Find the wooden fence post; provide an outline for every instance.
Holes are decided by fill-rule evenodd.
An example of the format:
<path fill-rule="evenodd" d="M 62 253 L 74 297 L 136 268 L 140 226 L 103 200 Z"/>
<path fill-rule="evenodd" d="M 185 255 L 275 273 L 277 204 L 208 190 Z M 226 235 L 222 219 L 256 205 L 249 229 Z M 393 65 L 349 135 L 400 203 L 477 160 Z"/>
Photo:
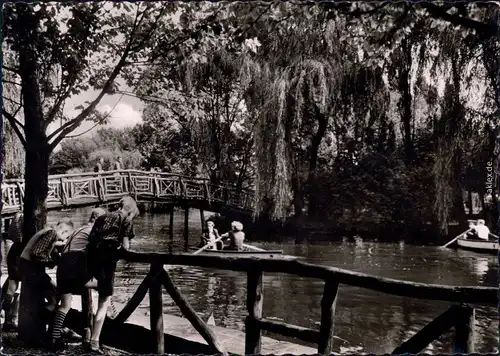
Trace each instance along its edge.
<path fill-rule="evenodd" d="M 100 175 L 102 174 L 98 174 L 98 178 L 96 182 L 97 184 L 97 189 L 98 201 L 102 203 L 105 199 L 105 179 Z"/>
<path fill-rule="evenodd" d="M 318 345 L 318 354 L 332 354 L 334 331 L 334 322 L 337 296 L 339 287 L 339 282 L 327 280 L 325 283 L 323 296 L 321 302 L 321 316 L 320 335 Z"/>
<path fill-rule="evenodd" d="M 62 176 L 60 179 L 61 191 L 60 189 L 61 195 L 61 202 L 64 207 L 66 207 L 68 204 L 68 194 L 64 180 Z"/>
<path fill-rule="evenodd" d="M 163 311 L 162 286 L 162 283 L 160 279 L 156 277 L 153 280 L 151 285 L 149 289 L 150 311 L 150 326 L 155 344 L 156 348 L 156 354 L 161 355 L 165 354 L 164 326 L 163 320 L 164 316 Z M 157 266 L 152 264 L 151 269 L 154 270 L 158 270 L 159 267 L 163 269 L 163 265 Z"/>
<path fill-rule="evenodd" d="M 20 202 L 21 210 L 24 202 L 24 192 L 23 190 L 20 182 L 16 182 L 16 185 L 18 190 L 19 202 Z"/>
<path fill-rule="evenodd" d="M 474 333 L 475 313 L 475 309 L 467 305 L 462 305 L 464 306 L 460 306 L 456 315 L 455 332 L 455 336 L 453 353 L 455 354 L 460 353 L 465 354 L 474 353 Z"/>
<path fill-rule="evenodd" d="M 262 319 L 263 295 L 262 271 L 255 269 L 250 269 L 247 273 L 247 307 L 248 315 L 245 321 L 245 354 L 261 354 L 261 329 L 259 325 L 256 321 Z"/>

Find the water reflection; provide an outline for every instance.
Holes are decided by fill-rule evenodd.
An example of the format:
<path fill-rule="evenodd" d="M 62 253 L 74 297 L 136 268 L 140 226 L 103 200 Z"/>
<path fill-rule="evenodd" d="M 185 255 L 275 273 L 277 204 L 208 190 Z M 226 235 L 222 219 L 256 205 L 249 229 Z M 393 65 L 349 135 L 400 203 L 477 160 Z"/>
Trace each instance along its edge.
<path fill-rule="evenodd" d="M 455 285 L 482 285 L 497 286 L 498 263 L 495 258 L 465 251 L 408 245 L 400 243 L 386 244 L 364 241 L 350 242 L 346 241 L 327 244 L 297 244 L 293 240 L 276 243 L 255 242 L 256 246 L 272 249 L 283 249 L 286 253 L 301 256 L 308 262 L 343 268 L 390 278 L 427 283 Z M 336 332 L 335 351 L 389 353 L 449 307 L 448 303 L 397 297 L 359 288 L 342 285 L 336 310 Z M 213 313 L 217 325 L 244 330 L 244 320 L 246 316 L 246 275 L 240 272 L 217 270 L 186 266 L 167 266 L 177 286 L 205 321 Z M 266 318 L 272 318 L 305 327 L 319 328 L 320 304 L 324 286 L 323 281 L 283 274 L 269 273 L 264 275 L 264 296 L 263 313 Z M 168 215 L 159 215 L 140 216 L 136 222 L 137 239 L 133 243 L 133 249 L 151 252 L 183 249 L 183 215 L 174 215 L 174 239 L 171 243 L 168 234 Z M 498 349 L 498 317 L 497 308 L 477 308 L 476 351 L 482 353 L 496 353 Z M 121 302 L 127 302 L 148 271 L 150 266 L 120 262 L 119 266 L 116 298 Z M 425 351 L 435 353 L 451 353 L 452 337 L 451 332 L 429 346 Z M 192 212 L 189 223 L 193 245 L 198 244 L 201 231 L 198 212 Z M 182 315 L 169 296 L 164 296 L 164 309 L 167 314 Z M 73 214 L 74 219 L 82 223 L 86 220 L 87 213 L 80 211 Z M 148 303 L 147 298 L 140 306 L 140 312 L 147 313 Z M 52 213 L 52 219 L 62 213 Z"/>

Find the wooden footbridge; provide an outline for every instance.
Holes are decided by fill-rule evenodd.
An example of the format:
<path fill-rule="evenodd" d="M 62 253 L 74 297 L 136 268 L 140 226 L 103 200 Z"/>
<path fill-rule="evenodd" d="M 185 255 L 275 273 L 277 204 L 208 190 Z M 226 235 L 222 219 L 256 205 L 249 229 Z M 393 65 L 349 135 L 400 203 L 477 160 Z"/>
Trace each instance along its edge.
<path fill-rule="evenodd" d="M 133 170 L 119 170 L 96 173 L 90 173 L 55 175 L 49 176 L 47 204 L 48 209 L 68 209 L 99 204 L 106 204 L 116 202 L 125 195 L 131 195 L 139 202 L 154 202 L 170 204 L 177 206 L 187 206 L 203 210 L 208 210 L 225 214 L 239 214 L 247 216 L 251 216 L 254 194 L 252 190 L 238 188 L 232 185 L 225 185 L 215 184 L 206 179 L 186 177 L 181 175 L 156 172 L 148 172 Z M 2 217 L 8 217 L 21 209 L 24 196 L 24 179 L 11 179 L 4 181 L 1 187 L 3 204 Z"/>
<path fill-rule="evenodd" d="M 295 260 L 264 258 L 227 258 L 184 254 L 123 252 L 122 258 L 129 263 L 150 264 L 150 270 L 136 292 L 113 320 L 108 320 L 103 337 L 103 343 L 135 353 L 182 353 L 186 351 L 207 354 L 330 354 L 334 351 L 336 301 L 343 285 L 355 286 L 393 295 L 422 299 L 446 301 L 451 304 L 448 309 L 393 351 L 394 354 L 419 353 L 448 330 L 454 329 L 453 353 L 474 353 L 474 339 L 475 305 L 497 305 L 497 287 L 461 287 L 423 284 L 378 277 L 337 268 L 311 264 Z M 247 312 L 244 333 L 207 325 L 193 309 L 188 301 L 174 284 L 169 272 L 172 265 L 193 266 L 245 272 L 247 276 Z M 263 274 L 268 273 L 285 273 L 324 281 L 324 292 L 320 303 L 321 311 L 320 327 L 316 330 L 273 320 L 262 313 L 264 301 Z M 72 327 L 87 325 L 87 330 L 91 327 L 92 303 L 88 303 L 89 295 L 82 299 L 82 313 L 71 312 Z M 163 293 L 164 289 L 180 309 L 185 319 L 173 317 L 163 314 Z M 150 323 L 139 322 L 132 314 L 149 292 Z M 317 345 L 315 349 L 294 344 L 278 341 L 262 336 L 262 330 Z M 197 339 L 192 337 L 196 330 L 199 334 Z"/>

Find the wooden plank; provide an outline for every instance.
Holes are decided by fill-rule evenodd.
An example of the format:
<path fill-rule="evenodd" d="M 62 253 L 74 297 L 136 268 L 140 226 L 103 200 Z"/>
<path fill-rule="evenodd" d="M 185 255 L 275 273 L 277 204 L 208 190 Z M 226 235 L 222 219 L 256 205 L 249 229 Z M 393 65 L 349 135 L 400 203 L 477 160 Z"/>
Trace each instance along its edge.
<path fill-rule="evenodd" d="M 160 280 L 156 277 L 152 282 L 149 290 L 150 310 L 150 327 L 156 348 L 156 354 L 161 355 L 165 354 L 164 326 L 163 319 L 163 310 L 162 287 Z M 152 266 L 152 270 L 158 270 L 160 269 Z"/>
<path fill-rule="evenodd" d="M 474 353 L 475 313 L 475 309 L 466 305 L 460 306 L 455 314 L 455 332 L 454 345 L 453 354 L 470 354 Z"/>
<path fill-rule="evenodd" d="M 125 261 L 148 263 L 159 258 L 163 264 L 192 266 L 223 269 L 237 271 L 246 271 L 256 268 L 264 272 L 283 273 L 324 280 L 335 280 L 342 284 L 365 288 L 389 294 L 422 299 L 479 304 L 497 305 L 497 288 L 480 286 L 452 286 L 403 281 L 346 270 L 339 268 L 312 264 L 295 259 L 290 260 L 285 258 L 275 259 L 266 257 L 252 258 L 194 255 L 187 253 L 143 253 L 128 251 L 123 254 Z"/>
<path fill-rule="evenodd" d="M 257 269 L 253 269 L 247 272 L 247 307 L 248 315 L 245 321 L 245 354 L 261 354 L 262 342 L 261 329 L 258 320 L 262 319 L 263 295 L 262 272 Z"/>
<path fill-rule="evenodd" d="M 187 300 L 178 289 L 175 285 L 167 271 L 163 269 L 160 274 L 159 278 L 161 278 L 162 284 L 179 308 L 184 316 L 189 320 L 192 325 L 212 348 L 216 352 L 224 355 L 228 355 L 223 345 L 218 340 L 214 332 L 198 315 Z"/>
<path fill-rule="evenodd" d="M 425 326 L 408 340 L 394 350 L 391 354 L 404 354 L 408 353 L 415 354 L 419 353 L 424 349 L 432 342 L 438 338 L 453 326 L 455 321 L 455 316 L 459 308 L 456 306 L 452 306 L 431 322 Z"/>
<path fill-rule="evenodd" d="M 320 331 L 308 328 L 298 326 L 286 323 L 273 320 L 263 318 L 257 321 L 257 322 L 261 330 L 263 330 L 278 334 L 287 337 L 296 338 L 303 341 L 313 343 L 318 343 L 320 335 Z"/>
<path fill-rule="evenodd" d="M 320 334 L 318 342 L 318 354 L 331 354 L 333 349 L 334 325 L 336 303 L 339 287 L 339 282 L 328 280 L 325 283 L 323 295 L 321 302 L 321 315 Z"/>

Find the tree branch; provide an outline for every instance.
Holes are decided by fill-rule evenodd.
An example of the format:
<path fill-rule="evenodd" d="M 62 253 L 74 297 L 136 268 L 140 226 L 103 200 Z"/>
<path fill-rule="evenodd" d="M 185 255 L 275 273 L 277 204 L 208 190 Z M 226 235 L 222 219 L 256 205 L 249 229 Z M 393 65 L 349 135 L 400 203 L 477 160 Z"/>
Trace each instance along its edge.
<path fill-rule="evenodd" d="M 76 138 L 85 134 L 89 132 L 95 128 L 99 125 L 103 124 L 123 98 L 124 94 L 121 95 L 121 96 L 111 109 L 100 119 L 97 123 L 87 130 L 79 134 L 74 135 L 66 136 L 66 138 Z"/>
<path fill-rule="evenodd" d="M 23 126 L 14 116 L 10 114 L 4 109 L 2 109 L 2 113 L 4 117 L 6 117 L 14 131 L 20 140 L 23 145 L 24 148 L 26 148 L 26 141 L 20 129 L 20 127 L 24 127 Z"/>
<path fill-rule="evenodd" d="M 75 83 L 78 74 L 77 72 L 73 72 L 66 82 L 66 88 L 64 88 L 64 83 L 61 77 L 61 92 L 55 102 L 54 105 L 48 114 L 44 121 L 44 129 L 46 129 L 51 122 L 53 122 L 56 116 L 61 109 L 66 99 L 69 97 L 71 90 Z M 87 42 L 91 39 L 90 33 L 90 29 L 92 25 L 90 22 L 88 22 L 86 28 L 81 31 L 85 31 L 87 41 L 81 44 L 80 51 L 83 52 L 87 45 Z M 102 8 L 95 4 L 93 14 L 97 13 L 100 9 Z M 61 69 L 61 76 L 63 75 L 63 71 Z"/>
<path fill-rule="evenodd" d="M 447 9 L 429 2 L 423 2 L 419 3 L 422 8 L 426 9 L 429 14 L 433 17 L 446 21 L 454 25 L 458 25 L 470 29 L 475 30 L 484 35 L 489 36 L 493 35 L 492 28 L 488 24 L 455 14 L 451 14 L 447 12 Z"/>
<path fill-rule="evenodd" d="M 112 86 L 115 80 L 124 66 L 127 58 L 131 51 L 133 41 L 138 24 L 138 14 L 136 16 L 129 39 L 120 59 L 107 80 L 98 96 L 75 118 L 67 122 L 48 136 L 48 140 L 55 139 L 49 144 L 49 149 L 52 150 L 63 140 L 65 136 L 77 128 L 97 106 L 104 96 Z"/>
<path fill-rule="evenodd" d="M 2 82 L 5 83 L 11 84 L 19 86 L 21 86 L 21 83 L 19 83 L 12 81 L 4 79 L 3 78 Z"/>
<path fill-rule="evenodd" d="M 20 76 L 21 74 L 21 72 L 17 69 L 16 68 L 4 65 L 2 65 L 2 68 L 8 71 L 10 71 Z"/>

